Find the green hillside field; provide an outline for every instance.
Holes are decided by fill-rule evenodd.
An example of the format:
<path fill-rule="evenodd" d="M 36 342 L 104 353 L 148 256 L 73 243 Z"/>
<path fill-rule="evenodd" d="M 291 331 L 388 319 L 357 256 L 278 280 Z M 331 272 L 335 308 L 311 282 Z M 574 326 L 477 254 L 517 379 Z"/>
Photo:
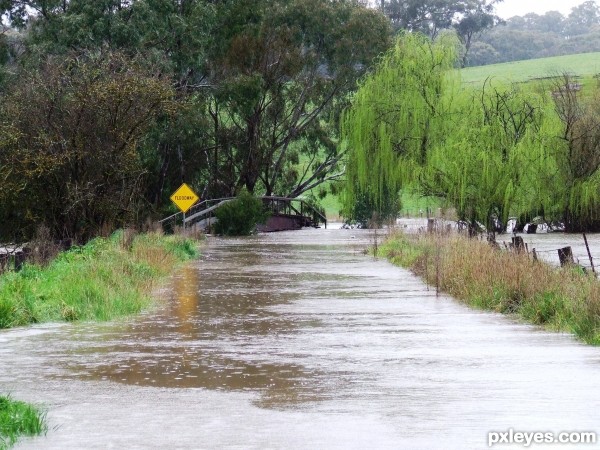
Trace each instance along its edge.
<path fill-rule="evenodd" d="M 469 83 L 478 84 L 482 83 L 489 77 L 499 78 L 508 81 L 523 82 L 538 78 L 552 76 L 566 72 L 578 76 L 590 76 L 600 73 L 600 52 L 579 54 L 520 61 L 482 66 L 470 67 L 461 70 L 461 78 L 464 83 Z"/>

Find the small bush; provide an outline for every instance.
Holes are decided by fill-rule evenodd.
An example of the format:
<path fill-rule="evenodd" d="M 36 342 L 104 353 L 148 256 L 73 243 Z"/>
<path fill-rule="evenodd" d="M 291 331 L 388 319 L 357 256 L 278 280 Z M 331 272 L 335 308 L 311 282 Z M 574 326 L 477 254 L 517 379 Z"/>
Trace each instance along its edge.
<path fill-rule="evenodd" d="M 401 208 L 401 204 L 397 192 L 391 192 L 385 189 L 380 202 L 378 205 L 367 193 L 361 192 L 357 193 L 353 204 L 345 206 L 342 212 L 347 219 L 346 223 L 351 224 L 356 224 L 363 228 L 380 228 L 382 224 L 396 219 Z"/>
<path fill-rule="evenodd" d="M 215 226 L 215 232 L 220 235 L 237 236 L 244 236 L 249 235 L 254 232 L 258 223 L 264 223 L 268 217 L 268 213 L 265 209 L 261 200 L 243 190 L 236 199 L 223 205 L 216 210 L 215 215 L 218 220 Z"/>

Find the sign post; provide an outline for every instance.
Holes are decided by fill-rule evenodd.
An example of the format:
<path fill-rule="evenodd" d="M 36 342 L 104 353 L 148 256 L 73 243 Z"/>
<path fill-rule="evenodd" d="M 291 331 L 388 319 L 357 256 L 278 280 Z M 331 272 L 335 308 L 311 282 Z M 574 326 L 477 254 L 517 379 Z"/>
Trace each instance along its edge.
<path fill-rule="evenodd" d="M 183 213 L 183 229 L 185 233 L 186 212 L 200 199 L 193 190 L 184 182 L 171 196 L 170 198 L 175 204 Z"/>

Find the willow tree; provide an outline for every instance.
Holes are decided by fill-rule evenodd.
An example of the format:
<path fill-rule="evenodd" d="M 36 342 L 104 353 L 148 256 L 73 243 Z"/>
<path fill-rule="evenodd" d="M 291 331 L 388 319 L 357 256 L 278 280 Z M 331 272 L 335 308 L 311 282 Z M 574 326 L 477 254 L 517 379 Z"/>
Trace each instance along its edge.
<path fill-rule="evenodd" d="M 390 200 L 397 197 L 402 184 L 417 180 L 425 165 L 433 143 L 438 142 L 445 133 L 451 104 L 452 83 L 449 76 L 456 60 L 456 41 L 448 36 L 433 42 L 421 34 L 405 34 L 398 39 L 395 46 L 385 54 L 374 72 L 363 80 L 352 101 L 352 107 L 345 111 L 342 120 L 342 137 L 350 149 L 346 169 L 347 181 L 343 203 L 346 214 L 354 210 L 357 200 L 365 197 L 374 205 L 374 212 L 381 213 Z"/>
<path fill-rule="evenodd" d="M 555 115 L 553 123 L 549 127 L 553 142 L 549 147 L 552 151 L 556 164 L 553 181 L 554 203 L 558 207 L 568 231 L 592 230 L 597 232 L 600 228 L 600 85 L 584 86 L 571 75 L 567 73 L 554 77 L 545 90 L 552 95 Z"/>
<path fill-rule="evenodd" d="M 498 220 L 506 219 L 511 208 L 530 208 L 538 199 L 526 197 L 530 189 L 521 189 L 521 183 L 528 184 L 532 175 L 537 173 L 539 162 L 546 158 L 532 158 L 530 149 L 538 143 L 524 138 L 538 132 L 542 124 L 543 97 L 513 85 L 505 86 L 488 82 L 481 89 L 462 86 L 454 68 L 456 61 L 455 41 L 449 37 L 433 42 L 422 36 L 408 35 L 401 38 L 395 48 L 382 61 L 375 72 L 363 82 L 344 120 L 343 135 L 351 149 L 345 203 L 347 212 L 365 192 L 380 208 L 385 202 L 385 193 L 396 194 L 401 187 L 410 186 L 425 195 L 439 197 L 456 210 L 460 218 L 472 224 L 482 222 L 492 228 Z"/>
<path fill-rule="evenodd" d="M 470 223 L 481 222 L 489 229 L 497 228 L 499 222 L 505 223 L 510 212 L 516 214 L 528 210 L 539 201 L 530 187 L 537 186 L 541 164 L 548 159 L 535 150 L 543 149 L 530 136 L 537 136 L 542 125 L 544 108 L 544 97 L 515 85 L 497 85 L 487 81 L 481 89 L 461 88 L 454 97 L 453 112 L 450 116 L 451 131 L 432 146 L 421 182 L 423 189 L 429 194 L 444 198 L 456 208 L 460 218 Z"/>

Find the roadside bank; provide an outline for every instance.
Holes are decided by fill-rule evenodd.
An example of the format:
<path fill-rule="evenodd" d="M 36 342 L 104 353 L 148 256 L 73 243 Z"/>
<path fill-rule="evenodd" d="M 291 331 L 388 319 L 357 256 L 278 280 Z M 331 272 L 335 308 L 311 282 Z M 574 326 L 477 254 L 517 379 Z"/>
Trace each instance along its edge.
<path fill-rule="evenodd" d="M 104 321 L 137 313 L 152 303 L 151 289 L 171 274 L 175 265 L 198 256 L 197 241 L 177 235 L 166 236 L 158 233 L 132 235 L 121 230 L 106 238 L 97 238 L 80 247 L 75 247 L 62 253 L 45 267 L 28 263 L 18 272 L 6 272 L 0 276 L 0 329 L 36 323 L 87 320 Z"/>
<path fill-rule="evenodd" d="M 105 321 L 137 313 L 150 306 L 153 302 L 152 289 L 170 275 L 177 265 L 198 256 L 197 241 L 178 235 L 167 236 L 157 233 L 137 234 L 120 230 L 108 238 L 97 238 L 80 247 L 75 247 L 62 253 L 45 267 L 34 264 L 25 264 L 19 272 L 9 271 L 0 275 L 0 329 L 39 323 L 83 320 L 88 321 Z M 11 447 L 22 436 L 33 436 L 45 433 L 47 428 L 45 414 L 33 405 L 0 395 L 0 450 Z"/>
<path fill-rule="evenodd" d="M 405 234 L 394 231 L 378 249 L 378 253 L 395 264 L 409 269 L 439 291 L 447 293 L 472 307 L 515 315 L 526 321 L 552 330 L 571 333 L 588 344 L 600 345 L 600 283 L 593 274 L 586 274 L 576 267 L 561 269 L 540 261 L 534 261 L 528 254 L 496 249 L 484 242 L 454 234 Z"/>

